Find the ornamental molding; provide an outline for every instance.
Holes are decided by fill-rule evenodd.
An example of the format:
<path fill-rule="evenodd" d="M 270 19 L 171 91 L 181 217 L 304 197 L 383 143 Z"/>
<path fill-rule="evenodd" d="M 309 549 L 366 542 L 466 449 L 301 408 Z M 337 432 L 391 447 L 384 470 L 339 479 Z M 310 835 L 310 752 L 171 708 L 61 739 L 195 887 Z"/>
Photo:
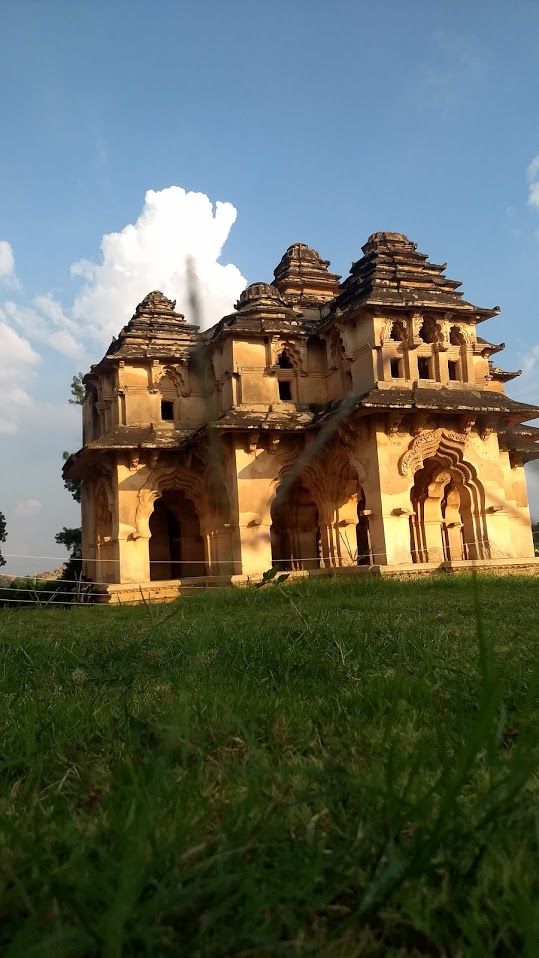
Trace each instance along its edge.
<path fill-rule="evenodd" d="M 467 439 L 467 434 L 441 428 L 421 432 L 412 442 L 407 450 L 399 460 L 399 473 L 403 476 L 412 475 L 423 466 L 424 460 L 434 456 L 441 445 L 445 444 L 462 449 Z"/>
<path fill-rule="evenodd" d="M 304 353 L 301 347 L 295 342 L 287 338 L 274 338 L 271 343 L 271 362 L 273 367 L 277 366 L 278 360 L 281 354 L 285 353 L 290 361 L 294 370 L 301 375 L 305 375 L 306 371 L 304 361 Z"/>
<path fill-rule="evenodd" d="M 390 340 L 393 327 L 394 321 L 393 319 L 387 319 L 383 321 L 380 329 L 379 338 L 380 345 L 384 345 L 384 343 Z"/>

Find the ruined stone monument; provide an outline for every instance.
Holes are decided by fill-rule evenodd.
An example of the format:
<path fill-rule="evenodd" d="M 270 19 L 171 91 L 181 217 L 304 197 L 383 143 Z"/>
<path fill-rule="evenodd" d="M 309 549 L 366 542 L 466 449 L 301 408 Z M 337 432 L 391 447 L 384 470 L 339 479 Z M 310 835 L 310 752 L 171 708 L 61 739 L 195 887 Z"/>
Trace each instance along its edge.
<path fill-rule="evenodd" d="M 204 333 L 187 321 L 161 292 L 149 292 L 100 362 L 84 377 L 83 447 L 65 463 L 65 477 L 82 480 L 83 570 L 113 597 L 171 597 L 187 583 L 242 582 L 275 566 L 290 570 L 349 569 L 414 570 L 477 564 L 496 567 L 533 563 L 533 547 L 523 463 L 539 455 L 539 429 L 525 425 L 539 410 L 505 396 L 504 383 L 518 375 L 498 368 L 490 358 L 504 348 L 478 336 L 479 325 L 500 311 L 468 303 L 453 281 L 403 234 L 380 232 L 371 235 L 343 283 L 316 251 L 299 242 L 288 248 L 275 270 L 273 283 L 253 283 L 241 295 L 234 311 Z"/>

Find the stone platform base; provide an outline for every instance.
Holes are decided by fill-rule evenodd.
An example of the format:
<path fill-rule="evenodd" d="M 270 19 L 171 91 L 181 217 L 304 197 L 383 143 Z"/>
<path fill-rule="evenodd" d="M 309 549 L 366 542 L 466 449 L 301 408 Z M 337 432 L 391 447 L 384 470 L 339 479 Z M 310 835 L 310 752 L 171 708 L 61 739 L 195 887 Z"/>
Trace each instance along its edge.
<path fill-rule="evenodd" d="M 475 572 L 486 574 L 539 576 L 539 557 L 526 559 L 499 559 L 465 560 L 454 562 L 410 564 L 395 566 L 382 565 L 366 566 L 348 566 L 340 568 L 328 568 L 289 572 L 286 582 L 292 582 L 304 579 L 335 578 L 346 576 L 372 576 L 402 579 L 416 579 L 436 572 L 453 574 Z M 126 584 L 118 584 L 96 587 L 96 591 L 100 593 L 98 602 L 112 604 L 144 604 L 158 602 L 171 602 L 182 596 L 186 596 L 202 589 L 226 586 L 246 587 L 262 582 L 262 575 L 236 575 L 231 577 L 205 577 Z"/>

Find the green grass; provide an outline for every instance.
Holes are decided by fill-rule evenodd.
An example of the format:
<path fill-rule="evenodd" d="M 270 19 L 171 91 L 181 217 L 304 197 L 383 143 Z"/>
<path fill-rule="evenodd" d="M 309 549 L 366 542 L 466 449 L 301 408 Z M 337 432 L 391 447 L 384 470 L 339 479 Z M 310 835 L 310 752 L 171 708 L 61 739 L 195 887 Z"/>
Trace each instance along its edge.
<path fill-rule="evenodd" d="M 537 955 L 539 882 L 537 862 L 538 726 L 537 615 L 538 580 L 515 577 L 479 580 L 476 595 L 472 578 L 442 576 L 418 582 L 347 579 L 245 590 L 215 590 L 188 597 L 173 606 L 16 610 L 0 611 L 0 636 L 3 641 L 3 750 L 0 817 L 0 949 L 8 956 L 178 955 L 219 956 L 323 955 L 332 958 L 419 955 Z"/>

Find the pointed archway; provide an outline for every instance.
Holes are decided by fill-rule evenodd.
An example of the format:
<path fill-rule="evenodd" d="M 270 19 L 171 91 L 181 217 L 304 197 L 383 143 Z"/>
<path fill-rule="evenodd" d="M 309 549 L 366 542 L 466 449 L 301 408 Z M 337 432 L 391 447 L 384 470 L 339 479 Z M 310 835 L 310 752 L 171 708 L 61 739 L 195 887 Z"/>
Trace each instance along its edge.
<path fill-rule="evenodd" d="M 270 532 L 273 564 L 283 569 L 292 570 L 304 570 L 320 568 L 320 529 L 318 508 L 305 484 L 299 478 L 291 483 L 283 482 L 271 507 L 271 518 L 272 522 Z"/>
<path fill-rule="evenodd" d="M 411 494 L 412 514 L 410 518 L 410 543 L 412 559 L 415 563 L 469 560 L 489 557 L 490 553 L 486 532 L 484 496 L 484 490 L 475 473 L 469 465 L 442 453 L 425 460 L 422 466 L 415 474 Z"/>
<path fill-rule="evenodd" d="M 206 572 L 204 542 L 201 533 L 199 516 L 192 500 L 179 490 L 165 490 L 155 502 L 149 521 L 150 539 L 149 543 L 150 573 L 150 580 L 162 580 L 204 576 Z"/>

